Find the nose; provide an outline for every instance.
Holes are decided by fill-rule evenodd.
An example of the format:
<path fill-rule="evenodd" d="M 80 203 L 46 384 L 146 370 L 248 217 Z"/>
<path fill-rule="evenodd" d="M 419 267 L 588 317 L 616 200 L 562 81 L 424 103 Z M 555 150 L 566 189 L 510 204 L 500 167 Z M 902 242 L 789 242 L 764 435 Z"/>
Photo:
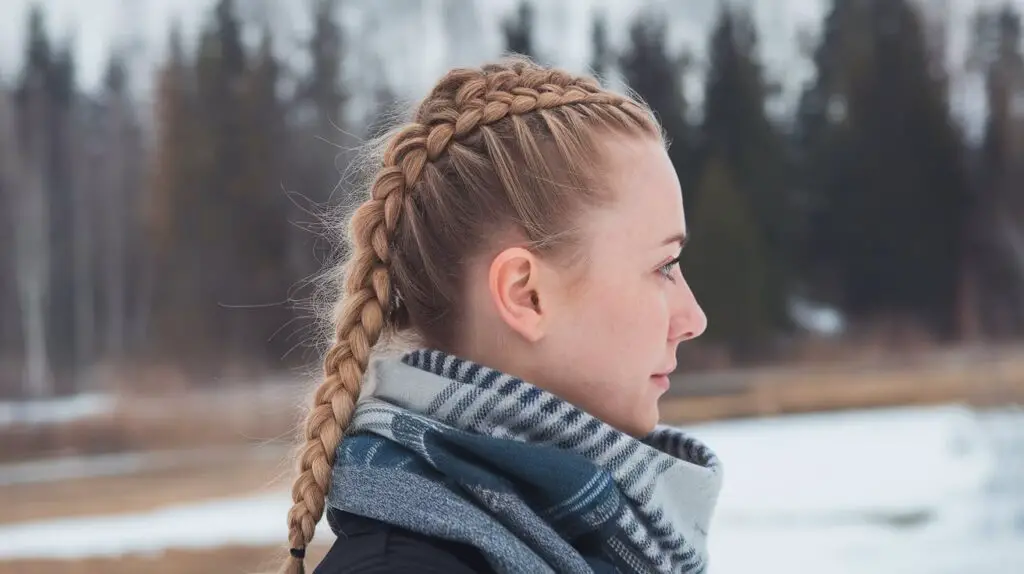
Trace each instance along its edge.
<path fill-rule="evenodd" d="M 683 279 L 678 284 L 678 289 L 674 292 L 671 303 L 671 311 L 669 333 L 669 342 L 675 344 L 694 339 L 703 334 L 707 327 L 707 317 L 695 297 L 687 282 Z"/>

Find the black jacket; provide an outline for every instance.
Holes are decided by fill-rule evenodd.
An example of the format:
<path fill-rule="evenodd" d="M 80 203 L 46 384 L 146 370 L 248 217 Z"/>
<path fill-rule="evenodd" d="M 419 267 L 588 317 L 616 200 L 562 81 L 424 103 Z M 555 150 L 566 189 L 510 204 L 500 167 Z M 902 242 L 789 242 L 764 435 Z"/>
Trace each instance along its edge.
<path fill-rule="evenodd" d="M 328 521 L 333 531 L 337 533 L 337 539 L 328 553 L 312 574 L 489 574 L 493 573 L 481 552 L 472 546 L 430 537 L 390 525 L 379 521 L 328 508 Z"/>

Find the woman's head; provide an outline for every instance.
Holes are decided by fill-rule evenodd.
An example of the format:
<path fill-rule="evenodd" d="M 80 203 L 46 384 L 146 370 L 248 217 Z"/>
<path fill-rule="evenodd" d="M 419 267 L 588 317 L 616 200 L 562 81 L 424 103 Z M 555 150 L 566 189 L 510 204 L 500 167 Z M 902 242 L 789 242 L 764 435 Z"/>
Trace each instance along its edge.
<path fill-rule="evenodd" d="M 666 153 L 660 130 L 650 111 L 634 100 L 604 90 L 594 81 L 516 59 L 475 70 L 455 70 L 446 75 L 419 106 L 411 122 L 390 134 L 367 200 L 356 209 L 349 226 L 349 257 L 339 277 L 343 289 L 333 322 L 335 341 L 325 359 L 325 376 L 308 419 L 289 519 L 291 547 L 305 548 L 321 515 L 335 451 L 351 416 L 373 345 L 387 332 L 412 331 L 423 343 L 508 372 L 541 386 L 624 431 L 639 435 L 653 430 L 665 375 L 675 367 L 675 347 L 703 331 L 705 319 L 675 264 L 686 232 L 679 183 Z M 285 570 L 301 573 L 301 559 L 290 559 Z"/>

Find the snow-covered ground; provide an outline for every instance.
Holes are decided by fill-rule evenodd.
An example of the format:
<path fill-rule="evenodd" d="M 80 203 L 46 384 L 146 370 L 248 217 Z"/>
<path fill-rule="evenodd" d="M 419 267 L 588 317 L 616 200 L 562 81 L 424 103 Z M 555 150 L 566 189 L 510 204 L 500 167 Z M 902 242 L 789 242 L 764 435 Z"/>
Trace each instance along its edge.
<path fill-rule="evenodd" d="M 714 447 L 725 463 L 725 485 L 711 533 L 712 574 L 820 573 L 935 574 L 971 572 L 977 574 L 1019 574 L 1024 571 L 1024 412 L 978 414 L 956 406 L 791 417 L 711 424 L 690 429 Z M 0 527 L 0 560 L 21 557 L 57 557 L 71 559 L 85 556 L 158 551 L 170 547 L 205 547 L 233 544 L 281 544 L 289 498 L 285 492 L 271 492 L 256 496 L 169 508 L 143 514 L 58 520 Z M 325 524 L 320 541 L 332 540 Z"/>
<path fill-rule="evenodd" d="M 697 431 L 715 447 L 726 465 L 725 484 L 711 538 L 712 574 L 748 573 L 898 574 L 1019 574 L 1024 572 L 1024 413 L 976 414 L 966 409 L 951 407 L 932 409 L 897 409 L 863 413 L 818 415 L 713 425 Z"/>
<path fill-rule="evenodd" d="M 888 409 L 871 412 L 805 415 L 707 425 L 693 431 L 714 449 L 724 463 L 725 481 L 718 511 L 718 519 L 733 522 L 795 521 L 800 522 L 855 522 L 939 511 L 950 497 L 971 495 L 995 470 L 995 454 L 976 415 L 968 409 L 957 407 L 910 409 Z"/>
<path fill-rule="evenodd" d="M 290 498 L 286 492 L 272 492 L 261 495 L 197 504 L 176 506 L 150 512 L 129 515 L 77 518 L 37 522 L 0 528 L 0 559 L 43 557 L 73 559 L 88 556 L 112 556 L 128 553 L 155 553 L 167 548 L 213 548 L 225 545 L 272 545 L 286 541 L 285 517 L 290 506 Z M 332 536 L 325 522 L 318 527 L 322 541 Z"/>
<path fill-rule="evenodd" d="M 114 408 L 116 400 L 113 395 L 97 393 L 95 394 L 84 394 L 61 398 L 29 401 L 0 401 L 0 428 L 17 425 L 42 425 L 67 423 L 109 414 Z"/>
<path fill-rule="evenodd" d="M 165 450 L 82 456 L 69 456 L 28 462 L 8 463 L 0 465 L 0 487 L 24 484 L 57 483 L 68 480 L 128 475 L 137 473 L 186 468 L 190 466 L 207 466 L 215 464 L 230 464 L 235 460 L 251 460 L 256 457 L 272 460 L 283 460 L 285 455 L 281 447 L 263 445 L 257 448 L 241 449 L 236 446 L 220 446 L 174 450 Z"/>

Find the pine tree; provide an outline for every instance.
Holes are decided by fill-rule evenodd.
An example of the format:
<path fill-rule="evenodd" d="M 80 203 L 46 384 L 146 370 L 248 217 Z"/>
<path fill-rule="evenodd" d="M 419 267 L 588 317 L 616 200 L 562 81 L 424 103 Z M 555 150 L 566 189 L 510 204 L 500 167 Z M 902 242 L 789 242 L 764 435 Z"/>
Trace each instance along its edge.
<path fill-rule="evenodd" d="M 207 210 L 202 168 L 208 149 L 200 119 L 195 69 L 185 53 L 179 25 L 171 26 L 168 44 L 168 58 L 159 71 L 156 90 L 156 143 L 146 208 L 146 227 L 155 263 L 153 270 L 154 335 L 151 342 L 157 348 L 191 353 L 194 358 L 200 357 L 198 352 L 207 342 L 197 334 L 206 332 L 207 309 L 203 301 L 205 286 L 204 270 L 209 268 L 205 256 L 206 246 L 215 239 L 202 225 Z"/>
<path fill-rule="evenodd" d="M 837 212 L 838 198 L 856 195 L 855 180 L 857 169 L 852 144 L 854 127 L 847 117 L 852 84 L 869 70 L 868 52 L 865 48 L 869 27 L 862 4 L 848 0 L 834 0 L 825 17 L 817 44 L 806 46 L 816 71 L 816 77 L 805 89 L 799 101 L 794 138 L 799 168 L 797 174 L 798 186 L 806 203 L 809 226 L 804 247 L 796 251 L 802 275 L 813 280 L 808 285 L 811 296 L 840 305 L 843 299 L 841 249 L 826 217 Z"/>
<path fill-rule="evenodd" d="M 141 186 L 143 165 L 145 160 L 141 130 L 129 90 L 130 85 L 123 53 L 118 49 L 112 53 L 104 75 L 104 90 L 99 99 L 97 139 L 101 142 L 93 155 L 96 188 L 88 192 L 97 209 L 95 218 L 98 271 L 97 283 L 102 302 L 98 325 L 102 334 L 102 346 L 98 346 L 109 359 L 122 360 L 128 351 L 132 296 L 139 292 L 136 263 L 142 254 L 138 249 L 140 201 L 138 191 Z"/>
<path fill-rule="evenodd" d="M 59 369 L 62 358 L 52 332 L 55 312 L 52 304 L 59 296 L 54 275 L 60 261 L 53 238 L 59 233 L 54 217 L 61 207 L 55 205 L 56 171 L 57 127 L 55 123 L 58 119 L 56 98 L 57 58 L 47 31 L 45 16 L 40 6 L 34 5 L 29 13 L 27 41 L 23 69 L 16 91 L 15 112 L 22 167 L 21 184 L 34 183 L 26 192 L 34 197 L 23 199 L 22 206 L 33 206 L 19 215 L 14 222 L 18 248 L 18 267 L 23 323 L 22 327 L 29 369 L 36 371 L 36 376 L 29 376 L 30 394 L 43 395 L 53 393 L 51 373 Z M 39 364 L 32 355 L 45 357 L 45 365 Z M 26 284 L 33 284 L 33 295 L 26 292 Z"/>
<path fill-rule="evenodd" d="M 170 258 L 176 240 L 174 226 L 175 192 L 189 187 L 185 182 L 185 171 L 184 148 L 186 122 L 189 115 L 190 84 L 189 79 L 189 66 L 185 59 L 179 24 L 175 23 L 170 30 L 168 46 L 169 57 L 158 72 L 156 86 L 156 145 L 153 177 L 147 212 L 147 225 L 154 250 L 158 257 Z"/>
<path fill-rule="evenodd" d="M 671 55 L 668 50 L 666 20 L 659 12 L 648 10 L 640 13 L 630 27 L 628 49 L 620 56 L 619 67 L 628 86 L 638 94 L 654 111 L 660 120 L 670 145 L 669 154 L 680 179 L 686 204 L 690 204 L 694 198 L 693 188 L 696 182 L 695 171 L 693 133 L 687 119 L 687 103 L 683 87 L 683 78 L 688 62 L 685 55 Z"/>
<path fill-rule="evenodd" d="M 50 394 L 55 390 L 52 375 L 65 376 L 74 359 L 73 330 L 64 328 L 74 317 L 70 288 L 71 253 L 68 231 L 71 225 L 70 162 L 68 135 L 71 108 L 74 98 L 73 63 L 67 49 L 54 49 L 48 34 L 44 14 L 38 4 L 29 11 L 24 65 L 15 93 L 15 115 L 19 172 L 17 185 L 24 188 L 17 199 L 16 215 L 14 219 L 16 253 L 15 260 L 26 362 L 27 394 L 38 396 Z"/>
<path fill-rule="evenodd" d="M 824 26 L 824 38 L 816 56 L 818 78 L 805 96 L 801 115 L 805 165 L 815 205 L 815 223 L 809 243 L 814 247 L 813 259 L 820 265 L 831 267 L 834 283 L 841 286 L 841 302 L 846 311 L 859 320 L 894 314 L 910 318 L 940 337 L 954 335 L 966 216 L 969 206 L 962 137 L 950 118 L 944 78 L 935 76 L 919 13 L 905 0 L 835 1 Z"/>
<path fill-rule="evenodd" d="M 253 185 L 263 167 L 250 159 L 252 145 L 263 140 L 262 131 L 275 119 L 252 117 L 250 59 L 242 43 L 242 27 L 232 0 L 219 0 L 201 33 L 194 63 L 187 62 L 176 47 L 172 52 L 172 60 L 161 75 L 157 172 L 159 183 L 155 198 L 170 215 L 155 213 L 166 222 L 156 227 L 166 242 L 164 254 L 178 264 L 171 282 L 179 286 L 172 295 L 180 304 L 168 306 L 164 333 L 181 353 L 187 353 L 197 367 L 208 361 L 223 362 L 225 356 L 253 355 L 270 331 L 262 332 L 256 320 L 257 313 L 239 307 L 267 302 L 263 282 L 254 272 L 252 247 L 259 237 L 275 237 L 274 229 L 261 229 L 262 221 L 253 215 L 261 210 L 268 185 L 277 191 L 282 181 L 261 181 L 258 187 Z"/>
<path fill-rule="evenodd" d="M 591 30 L 591 55 L 590 70 L 601 82 L 606 82 L 612 63 L 612 52 L 609 45 L 608 32 L 608 24 L 607 19 L 604 13 L 596 13 L 593 18 Z"/>
<path fill-rule="evenodd" d="M 318 0 L 313 14 L 312 33 L 305 44 L 309 69 L 308 75 L 301 78 L 294 99 L 288 106 L 293 117 L 289 123 L 290 138 L 287 185 L 291 194 L 289 218 L 295 226 L 289 237 L 288 274 L 294 278 L 306 277 L 320 270 L 320 261 L 314 255 L 314 247 L 320 244 L 315 232 L 319 224 L 309 213 L 320 213 L 329 203 L 346 202 L 347 198 L 339 195 L 347 189 L 339 187 L 341 169 L 350 159 L 349 151 L 357 145 L 355 134 L 361 130 L 344 113 L 350 97 L 343 82 L 343 62 L 347 39 L 339 22 L 336 0 Z"/>
<path fill-rule="evenodd" d="M 690 242 L 684 254 L 683 267 L 685 276 L 708 318 L 708 328 L 703 338 L 726 345 L 735 352 L 748 352 L 763 344 L 773 327 L 767 297 L 770 278 L 768 266 L 755 217 L 743 194 L 738 189 L 725 161 L 711 158 L 701 179 L 699 194 L 701 201 L 689 218 Z"/>
<path fill-rule="evenodd" d="M 965 257 L 969 264 L 973 297 L 964 304 L 976 315 L 976 326 L 987 335 L 1000 338 L 1019 337 L 1024 331 L 1024 203 L 1019 192 L 1024 183 L 1024 123 L 1017 116 L 1014 108 L 1024 95 L 1024 56 L 1021 52 L 1022 28 L 1020 14 L 1016 8 L 1008 4 L 998 9 L 981 9 L 973 19 L 969 69 L 984 76 L 987 113 L 976 178 L 977 198 L 970 229 L 970 251 Z"/>
<path fill-rule="evenodd" d="M 765 312 L 779 328 L 788 326 L 788 294 L 791 290 L 789 255 L 797 244 L 794 235 L 798 221 L 789 189 L 784 141 L 766 115 L 765 108 L 767 89 L 756 54 L 757 40 L 754 22 L 746 11 L 724 6 L 709 42 L 710 66 L 705 84 L 704 117 L 700 127 L 699 156 L 703 163 L 709 159 L 723 162 L 733 179 L 733 184 L 749 205 L 764 246 L 763 251 L 768 260 L 771 276 L 764 286 Z"/>
<path fill-rule="evenodd" d="M 18 322 L 20 312 L 17 305 L 16 270 L 14 259 L 14 226 L 10 219 L 14 213 L 14 189 L 11 163 L 14 159 L 13 154 L 6 143 L 16 141 L 10 95 L 7 89 L 0 87 L 0 355 L 14 355 L 19 347 L 20 336 Z M 15 389 L 5 387 L 0 384 L 0 392 L 12 394 Z"/>
<path fill-rule="evenodd" d="M 314 16 L 313 33 L 308 42 L 307 46 L 311 67 L 309 76 L 304 79 L 297 95 L 296 106 L 312 110 L 310 124 L 300 126 L 302 145 L 296 146 L 302 157 L 296 157 L 296 165 L 302 166 L 295 181 L 301 182 L 301 193 L 320 205 L 330 199 L 339 179 L 339 159 L 342 164 L 348 157 L 340 157 L 345 149 L 351 148 L 355 143 L 348 134 L 356 131 L 347 125 L 344 110 L 350 98 L 342 82 L 342 62 L 345 46 L 344 32 L 337 18 L 337 3 L 333 0 L 319 0 Z"/>
<path fill-rule="evenodd" d="M 343 29 L 337 21 L 337 0 L 318 0 L 314 14 L 313 33 L 308 43 L 308 50 L 311 63 L 311 73 L 300 89 L 299 98 L 313 104 L 317 111 L 317 122 L 327 126 L 332 124 L 340 125 L 342 109 L 349 98 L 341 83 L 341 58 L 343 54 L 344 42 Z"/>
<path fill-rule="evenodd" d="M 515 15 L 503 22 L 503 31 L 505 42 L 505 49 L 507 53 L 523 55 L 536 60 L 538 56 L 534 41 L 535 9 L 531 0 L 520 0 Z"/>
<path fill-rule="evenodd" d="M 285 107 L 280 97 L 281 65 L 274 52 L 271 32 L 265 28 L 259 49 L 248 73 L 245 95 L 241 103 L 247 118 L 247 130 L 244 153 L 245 161 L 241 175 L 246 195 L 243 213 L 247 216 L 239 221 L 243 240 L 235 244 L 238 266 L 248 284 L 243 292 L 247 299 L 262 303 L 282 300 L 292 279 L 282 272 L 287 262 L 289 229 L 286 217 L 289 204 L 282 189 L 286 167 L 284 161 L 289 141 L 285 118 Z M 260 347 L 279 326 L 287 322 L 286 307 L 279 305 L 264 308 L 245 317 L 244 322 L 254 333 L 246 338 L 245 347 L 252 352 L 261 352 Z M 283 338 L 269 341 L 277 357 L 285 350 Z"/>
<path fill-rule="evenodd" d="M 76 374 L 74 334 L 65 327 L 75 314 L 73 286 L 73 247 L 72 238 L 74 193 L 72 143 L 73 117 L 77 106 L 76 67 L 70 39 L 65 39 L 55 50 L 51 77 L 48 88 L 51 106 L 47 120 L 49 133 L 49 174 L 51 250 L 51 269 L 50 330 L 54 364 L 59 367 L 64 379 L 73 383 Z"/>
<path fill-rule="evenodd" d="M 221 354 L 236 355 L 245 354 L 246 340 L 253 332 L 252 325 L 246 325 L 241 317 L 253 314 L 243 312 L 238 308 L 250 302 L 249 291 L 251 278 L 245 272 L 242 243 L 252 240 L 248 209 L 254 204 L 246 173 L 249 169 L 246 140 L 257 127 L 250 125 L 245 105 L 249 60 L 243 46 L 241 25 L 233 0 L 219 0 L 208 24 L 201 35 L 196 65 L 199 124 L 197 142 L 203 148 L 196 167 L 203 208 L 197 232 L 207 240 L 207 246 L 202 252 L 207 266 L 219 272 L 204 274 L 202 280 L 207 291 L 207 332 L 222 344 Z"/>

